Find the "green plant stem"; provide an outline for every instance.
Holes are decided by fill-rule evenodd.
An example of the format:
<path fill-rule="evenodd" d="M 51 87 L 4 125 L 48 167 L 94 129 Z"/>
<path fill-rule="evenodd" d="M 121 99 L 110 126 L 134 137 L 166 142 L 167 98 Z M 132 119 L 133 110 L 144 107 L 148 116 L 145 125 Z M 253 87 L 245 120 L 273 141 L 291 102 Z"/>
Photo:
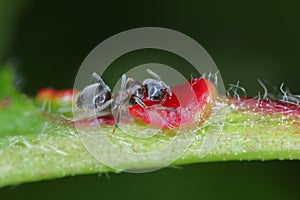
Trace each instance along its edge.
<path fill-rule="evenodd" d="M 116 171 L 106 166 L 93 157 L 86 149 L 81 142 L 75 129 L 63 123 L 50 114 L 45 114 L 40 105 L 33 100 L 17 92 L 8 84 L 11 74 L 7 71 L 0 72 L 0 80 L 7 80 L 0 82 L 2 91 L 6 91 L 0 97 L 2 104 L 0 108 L 0 186 L 4 186 L 21 183 L 61 177 L 72 175 L 98 173 L 111 172 Z M 175 161 L 172 165 L 180 165 L 203 162 L 227 161 L 236 160 L 245 160 L 300 159 L 300 122 L 299 118 L 290 118 L 280 115 L 267 115 L 251 111 L 246 111 L 237 109 L 233 109 L 228 105 L 229 112 L 224 121 L 223 131 L 218 141 L 213 149 L 204 158 L 198 154 L 203 141 L 195 140 L 192 144 L 179 159 Z M 149 161 L 149 163 L 141 163 L 137 160 L 125 160 L 119 160 L 125 169 L 141 169 L 149 167 L 151 162 L 151 168 L 154 162 L 155 167 L 164 166 L 164 160 Z M 195 137 L 207 134 L 209 126 L 194 135 Z M 8 100 L 12 101 L 9 105 L 3 104 L 3 100 Z M 102 152 L 107 152 L 110 150 L 103 148 Z"/>

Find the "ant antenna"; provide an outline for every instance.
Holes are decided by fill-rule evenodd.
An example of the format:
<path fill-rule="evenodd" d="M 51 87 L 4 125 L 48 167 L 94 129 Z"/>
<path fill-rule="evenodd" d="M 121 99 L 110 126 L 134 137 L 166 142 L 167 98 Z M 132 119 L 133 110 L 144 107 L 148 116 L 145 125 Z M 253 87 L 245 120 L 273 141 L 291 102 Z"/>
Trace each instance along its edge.
<path fill-rule="evenodd" d="M 126 88 L 126 74 L 124 74 L 122 75 L 121 84 L 121 90 L 125 90 Z"/>
<path fill-rule="evenodd" d="M 153 71 L 149 69 L 146 69 L 147 73 L 152 76 L 157 80 L 161 81 L 161 79 L 159 75 L 158 75 Z"/>
<path fill-rule="evenodd" d="M 106 85 L 104 81 L 102 79 L 100 75 L 99 75 L 95 72 L 93 72 L 92 77 L 93 78 L 92 81 L 93 83 L 97 83 L 98 82 L 102 85 Z"/>
<path fill-rule="evenodd" d="M 119 110 L 118 109 L 115 123 L 114 128 L 109 136 L 111 139 L 112 137 L 115 133 L 117 129 L 118 127 L 119 129 L 118 122 L 119 124 L 121 114 Z"/>

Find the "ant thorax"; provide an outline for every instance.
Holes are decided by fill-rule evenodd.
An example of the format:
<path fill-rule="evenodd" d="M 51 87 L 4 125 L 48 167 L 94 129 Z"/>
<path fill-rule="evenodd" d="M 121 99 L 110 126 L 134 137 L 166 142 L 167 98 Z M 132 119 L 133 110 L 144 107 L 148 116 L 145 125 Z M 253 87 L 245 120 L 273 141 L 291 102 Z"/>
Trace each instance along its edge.
<path fill-rule="evenodd" d="M 119 91 L 113 95 L 113 105 L 114 103 L 113 109 L 115 109 L 115 108 L 124 106 L 126 103 L 127 102 L 129 101 L 130 97 L 131 96 L 129 92 L 125 90 L 121 90 Z"/>

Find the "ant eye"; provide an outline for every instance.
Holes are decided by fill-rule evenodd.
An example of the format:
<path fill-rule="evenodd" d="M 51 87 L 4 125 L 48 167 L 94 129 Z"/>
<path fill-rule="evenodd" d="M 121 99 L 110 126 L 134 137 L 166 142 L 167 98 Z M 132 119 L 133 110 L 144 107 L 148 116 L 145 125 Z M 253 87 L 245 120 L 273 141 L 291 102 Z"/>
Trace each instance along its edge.
<path fill-rule="evenodd" d="M 143 89 L 141 88 L 139 88 L 138 91 L 139 94 L 142 94 L 143 93 Z"/>
<path fill-rule="evenodd" d="M 106 95 L 101 95 L 100 102 L 100 103 L 104 103 L 106 100 Z"/>
<path fill-rule="evenodd" d="M 106 95 L 103 94 L 103 95 L 96 96 L 95 99 L 95 103 L 96 105 L 100 105 L 104 103 L 106 100 Z"/>
<path fill-rule="evenodd" d="M 133 94 L 138 97 L 142 97 L 144 94 L 144 88 L 140 87 L 136 87 L 134 90 Z"/>

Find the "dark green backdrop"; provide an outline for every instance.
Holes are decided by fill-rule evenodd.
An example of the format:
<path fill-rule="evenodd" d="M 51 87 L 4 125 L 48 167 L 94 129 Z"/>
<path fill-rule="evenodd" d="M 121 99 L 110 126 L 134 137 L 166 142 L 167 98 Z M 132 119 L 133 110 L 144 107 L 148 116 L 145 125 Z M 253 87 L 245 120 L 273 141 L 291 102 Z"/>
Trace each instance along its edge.
<path fill-rule="evenodd" d="M 128 29 L 147 26 L 156 26 L 174 29 L 190 36 L 200 43 L 209 53 L 219 68 L 226 86 L 239 80 L 247 90 L 249 95 L 256 95 L 258 90 L 262 91 L 256 79 L 268 80 L 275 86 L 279 86 L 282 81 L 295 93 L 300 93 L 299 83 L 300 29 L 299 23 L 300 19 L 299 4 L 277 1 L 248 1 L 229 2 L 225 1 L 153 1 L 70 1 L 48 0 L 42 1 L 32 0 L 19 12 L 9 36 L 10 40 L 3 61 L 12 62 L 17 66 L 21 79 L 22 90 L 29 95 L 34 95 L 41 87 L 71 88 L 78 68 L 85 57 L 95 46 L 108 37 Z M 16 197 L 25 197 L 29 199 L 51 199 L 64 198 L 81 199 L 85 197 L 104 199 L 109 197 L 154 199 L 163 198 L 177 199 L 187 197 L 206 199 L 210 197 L 218 198 L 265 199 L 300 199 L 300 192 L 298 188 L 300 164 L 298 161 L 288 162 L 273 161 L 275 162 L 236 162 L 201 164 L 186 166 L 181 169 L 168 169 L 146 174 L 122 174 L 118 175 L 110 174 L 110 180 L 103 174 L 100 178 L 96 175 L 83 176 L 39 183 L 28 184 L 0 190 L 1 199 Z M 21 2 L 18 6 L 25 6 Z"/>

